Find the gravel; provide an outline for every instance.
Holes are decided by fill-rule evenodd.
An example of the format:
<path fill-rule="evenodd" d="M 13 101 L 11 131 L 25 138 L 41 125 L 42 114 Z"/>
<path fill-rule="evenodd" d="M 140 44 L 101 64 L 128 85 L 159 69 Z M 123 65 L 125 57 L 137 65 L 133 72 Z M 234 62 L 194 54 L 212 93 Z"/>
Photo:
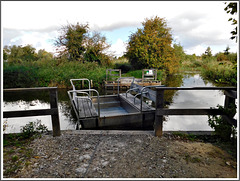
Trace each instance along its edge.
<path fill-rule="evenodd" d="M 34 155 L 30 160 L 30 164 L 22 169 L 17 175 L 18 178 L 237 178 L 236 162 L 227 153 L 212 145 L 207 143 L 184 141 L 175 139 L 171 134 L 165 134 L 160 138 L 153 136 L 153 132 L 141 131 L 81 131 L 62 131 L 62 135 L 58 137 L 52 137 L 52 135 L 44 135 L 40 138 L 34 140 L 29 146 L 33 149 Z"/>

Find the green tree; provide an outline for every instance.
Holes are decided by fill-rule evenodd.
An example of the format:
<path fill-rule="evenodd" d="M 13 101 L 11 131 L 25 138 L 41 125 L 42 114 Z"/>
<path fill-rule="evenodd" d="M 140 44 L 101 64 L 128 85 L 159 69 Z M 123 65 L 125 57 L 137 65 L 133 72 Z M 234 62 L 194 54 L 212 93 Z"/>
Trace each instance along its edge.
<path fill-rule="evenodd" d="M 165 20 L 156 16 L 155 18 L 147 19 L 142 24 L 144 28 L 139 28 L 136 32 L 130 35 L 128 44 L 127 49 L 126 56 L 131 64 L 135 69 L 150 68 L 164 69 L 170 74 L 174 73 L 178 69 L 179 63 L 176 58 L 174 49 L 171 46 L 172 40 L 172 36 L 170 32 L 171 28 L 167 27 L 167 24 Z"/>
<path fill-rule="evenodd" d="M 37 55 L 34 48 L 30 45 L 22 46 L 24 47 L 20 46 L 12 45 L 14 46 L 5 46 L 4 50 L 6 55 L 5 56 L 7 59 L 9 63 L 16 63 L 29 62 L 36 61 L 37 59 Z"/>
<path fill-rule="evenodd" d="M 69 24 L 65 26 L 63 26 L 61 30 L 61 34 L 55 42 L 55 44 L 58 48 L 57 50 L 59 54 L 60 57 L 67 56 L 70 61 L 82 61 L 83 59 L 83 53 L 85 52 L 85 48 L 84 46 L 89 29 L 89 25 L 87 24 L 81 24 L 77 23 L 77 25 Z"/>
<path fill-rule="evenodd" d="M 106 37 L 101 35 L 101 34 L 97 32 L 93 32 L 91 36 L 90 34 L 88 38 L 87 36 L 87 40 L 85 46 L 86 51 L 84 53 L 84 61 L 93 62 L 97 62 L 102 65 L 108 65 L 110 62 L 110 55 L 106 55 L 106 50 L 109 49 L 110 45 L 106 42 Z"/>
<path fill-rule="evenodd" d="M 207 47 L 207 48 L 204 54 L 202 54 L 202 58 L 204 59 L 212 57 L 212 51 L 210 47 Z"/>
<path fill-rule="evenodd" d="M 238 14 L 237 13 L 237 2 L 232 2 L 234 3 L 228 3 L 228 4 L 224 9 L 226 12 L 231 14 L 232 15 Z M 236 43 L 237 41 L 237 20 L 234 18 L 229 18 L 228 22 L 229 21 L 232 21 L 232 25 L 236 25 L 233 31 L 231 31 L 232 37 L 229 39 L 236 39 Z"/>
<path fill-rule="evenodd" d="M 90 32 L 88 23 L 87 25 L 77 23 L 77 25 L 69 24 L 67 26 L 63 26 L 61 34 L 57 40 L 56 40 L 55 44 L 58 48 L 59 57 L 67 59 L 70 61 L 93 62 L 97 62 L 100 64 L 105 65 L 109 63 L 110 61 L 110 55 L 106 55 L 106 50 L 110 47 L 107 43 L 106 41 L 106 37 L 102 36 L 100 33 L 96 32 Z"/>
<path fill-rule="evenodd" d="M 183 47 L 179 44 L 174 44 L 173 46 L 177 60 L 179 60 L 179 62 L 181 62 L 185 60 L 186 59 L 186 55 L 183 49 Z"/>
<path fill-rule="evenodd" d="M 37 56 L 38 60 L 39 61 L 48 61 L 52 59 L 53 59 L 53 54 L 48 52 L 43 49 L 40 49 L 38 52 Z"/>

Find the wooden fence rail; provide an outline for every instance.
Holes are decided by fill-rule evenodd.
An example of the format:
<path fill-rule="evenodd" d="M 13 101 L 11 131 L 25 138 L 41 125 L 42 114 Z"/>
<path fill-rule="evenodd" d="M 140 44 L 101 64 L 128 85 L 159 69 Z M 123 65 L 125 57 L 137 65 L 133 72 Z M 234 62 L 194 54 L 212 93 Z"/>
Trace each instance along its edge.
<path fill-rule="evenodd" d="M 206 109 L 170 109 L 164 108 L 164 91 L 167 90 L 192 90 L 190 91 L 197 90 L 224 90 L 225 98 L 224 109 L 225 109 L 229 108 L 230 104 L 234 103 L 235 105 L 235 99 L 237 99 L 237 94 L 236 87 L 159 87 L 155 89 L 157 90 L 156 100 L 156 109 L 155 118 L 154 131 L 156 136 L 162 136 L 163 120 L 163 116 L 166 115 L 220 115 L 231 124 L 235 126 L 237 126 L 237 120 L 234 119 L 225 113 L 221 110 L 217 109 L 210 109 L 212 108 Z"/>
<path fill-rule="evenodd" d="M 52 121 L 53 136 L 60 136 L 61 134 L 60 129 L 60 125 L 58 107 L 58 102 L 57 87 L 41 87 L 37 88 L 22 88 L 6 89 L 2 90 L 5 92 L 9 92 L 26 91 L 32 91 L 49 90 L 50 94 L 50 109 L 44 109 L 30 110 L 12 111 L 4 111 L 3 114 L 3 118 L 23 117 L 34 116 L 47 115 L 51 115 Z"/>

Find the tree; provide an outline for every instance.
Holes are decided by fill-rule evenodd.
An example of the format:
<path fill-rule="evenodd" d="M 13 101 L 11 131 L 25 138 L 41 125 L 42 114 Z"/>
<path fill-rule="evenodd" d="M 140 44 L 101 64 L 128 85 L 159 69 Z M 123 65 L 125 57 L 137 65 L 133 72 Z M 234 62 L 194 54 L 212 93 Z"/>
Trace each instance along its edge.
<path fill-rule="evenodd" d="M 186 55 L 183 48 L 180 44 L 181 43 L 177 44 L 174 44 L 173 46 L 177 60 L 180 62 L 181 62 L 186 59 Z"/>
<path fill-rule="evenodd" d="M 237 3 L 235 2 L 231 3 L 229 3 L 224 9 L 226 12 L 231 14 L 232 15 L 238 14 L 237 13 Z M 228 22 L 229 21 L 232 21 L 232 25 L 236 25 L 233 31 L 231 31 L 232 37 L 229 39 L 236 39 L 236 43 L 237 41 L 237 20 L 234 18 L 229 18 Z"/>
<path fill-rule="evenodd" d="M 87 40 L 85 46 L 86 51 L 84 53 L 84 61 L 93 62 L 97 62 L 102 65 L 108 65 L 110 62 L 110 55 L 106 55 L 106 52 L 105 52 L 110 46 L 106 41 L 106 37 L 102 36 L 101 34 L 97 32 L 93 32 L 91 36 L 90 34 L 88 38 L 87 36 Z"/>
<path fill-rule="evenodd" d="M 37 58 L 38 56 L 38 61 L 48 61 L 52 59 L 53 59 L 53 54 L 46 51 L 44 50 L 46 49 L 41 49 L 38 51 Z"/>
<path fill-rule="evenodd" d="M 30 62 L 38 60 L 37 55 L 35 51 L 35 47 L 34 49 L 31 45 L 22 46 L 24 47 L 20 46 L 12 45 L 14 46 L 5 46 L 4 49 L 4 60 L 8 60 L 9 63 L 15 63 Z"/>
<path fill-rule="evenodd" d="M 60 57 L 65 56 L 67 56 L 70 61 L 82 61 L 83 57 L 83 54 L 85 50 L 85 48 L 84 46 L 89 28 L 88 24 L 85 24 L 87 25 L 77 23 L 77 25 L 69 24 L 65 26 L 63 26 L 61 30 L 61 34 L 56 41 L 55 44 L 58 48 L 57 50 L 59 54 Z"/>
<path fill-rule="evenodd" d="M 170 32 L 171 29 L 167 27 L 167 24 L 165 20 L 156 16 L 155 18 L 147 19 L 142 24 L 144 28 L 139 28 L 136 32 L 130 35 L 128 44 L 127 49 L 126 56 L 131 64 L 135 69 L 150 68 L 164 69 L 170 74 L 174 73 L 178 69 L 179 63 L 176 59 L 174 50 L 171 46 L 172 40 L 172 36 Z"/>
<path fill-rule="evenodd" d="M 66 57 L 70 61 L 78 61 L 85 62 L 83 61 L 94 62 L 94 61 L 99 63 L 103 65 L 108 64 L 111 56 L 106 54 L 106 50 L 110 47 L 107 43 L 106 41 L 106 37 L 102 36 L 100 33 L 96 32 L 90 32 L 88 24 L 81 24 L 77 23 L 77 25 L 69 24 L 67 26 L 63 26 L 61 30 L 61 34 L 57 40 L 56 40 L 55 44 L 58 48 L 59 57 Z"/>

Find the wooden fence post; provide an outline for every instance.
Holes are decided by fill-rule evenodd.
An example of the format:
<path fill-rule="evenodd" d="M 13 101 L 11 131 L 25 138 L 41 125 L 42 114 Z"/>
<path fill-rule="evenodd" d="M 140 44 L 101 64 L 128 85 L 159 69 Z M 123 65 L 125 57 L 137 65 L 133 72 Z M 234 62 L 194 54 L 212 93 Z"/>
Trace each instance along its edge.
<path fill-rule="evenodd" d="M 52 122 L 53 136 L 56 137 L 54 136 L 59 136 L 61 135 L 60 128 L 59 114 L 58 111 L 58 102 L 57 89 L 50 89 L 50 108 L 52 109 L 56 109 L 56 113 L 52 115 L 51 114 Z"/>
<path fill-rule="evenodd" d="M 154 130 L 155 136 L 161 137 L 163 133 L 163 129 L 162 131 L 163 125 L 163 117 L 164 116 L 160 115 L 155 114 Z M 162 109 L 164 106 L 164 90 L 162 89 L 157 89 L 156 102 L 156 113 L 158 109 Z"/>
<path fill-rule="evenodd" d="M 232 104 L 235 105 L 235 99 L 237 99 L 237 92 L 232 90 L 229 91 L 225 90 L 224 93 L 225 95 L 224 108 L 225 109 L 231 108 L 230 107 Z M 236 120 L 233 119 L 233 116 L 227 115 L 222 115 L 222 118 L 229 122 L 231 124 L 235 126 L 237 126 L 237 124 Z"/>

